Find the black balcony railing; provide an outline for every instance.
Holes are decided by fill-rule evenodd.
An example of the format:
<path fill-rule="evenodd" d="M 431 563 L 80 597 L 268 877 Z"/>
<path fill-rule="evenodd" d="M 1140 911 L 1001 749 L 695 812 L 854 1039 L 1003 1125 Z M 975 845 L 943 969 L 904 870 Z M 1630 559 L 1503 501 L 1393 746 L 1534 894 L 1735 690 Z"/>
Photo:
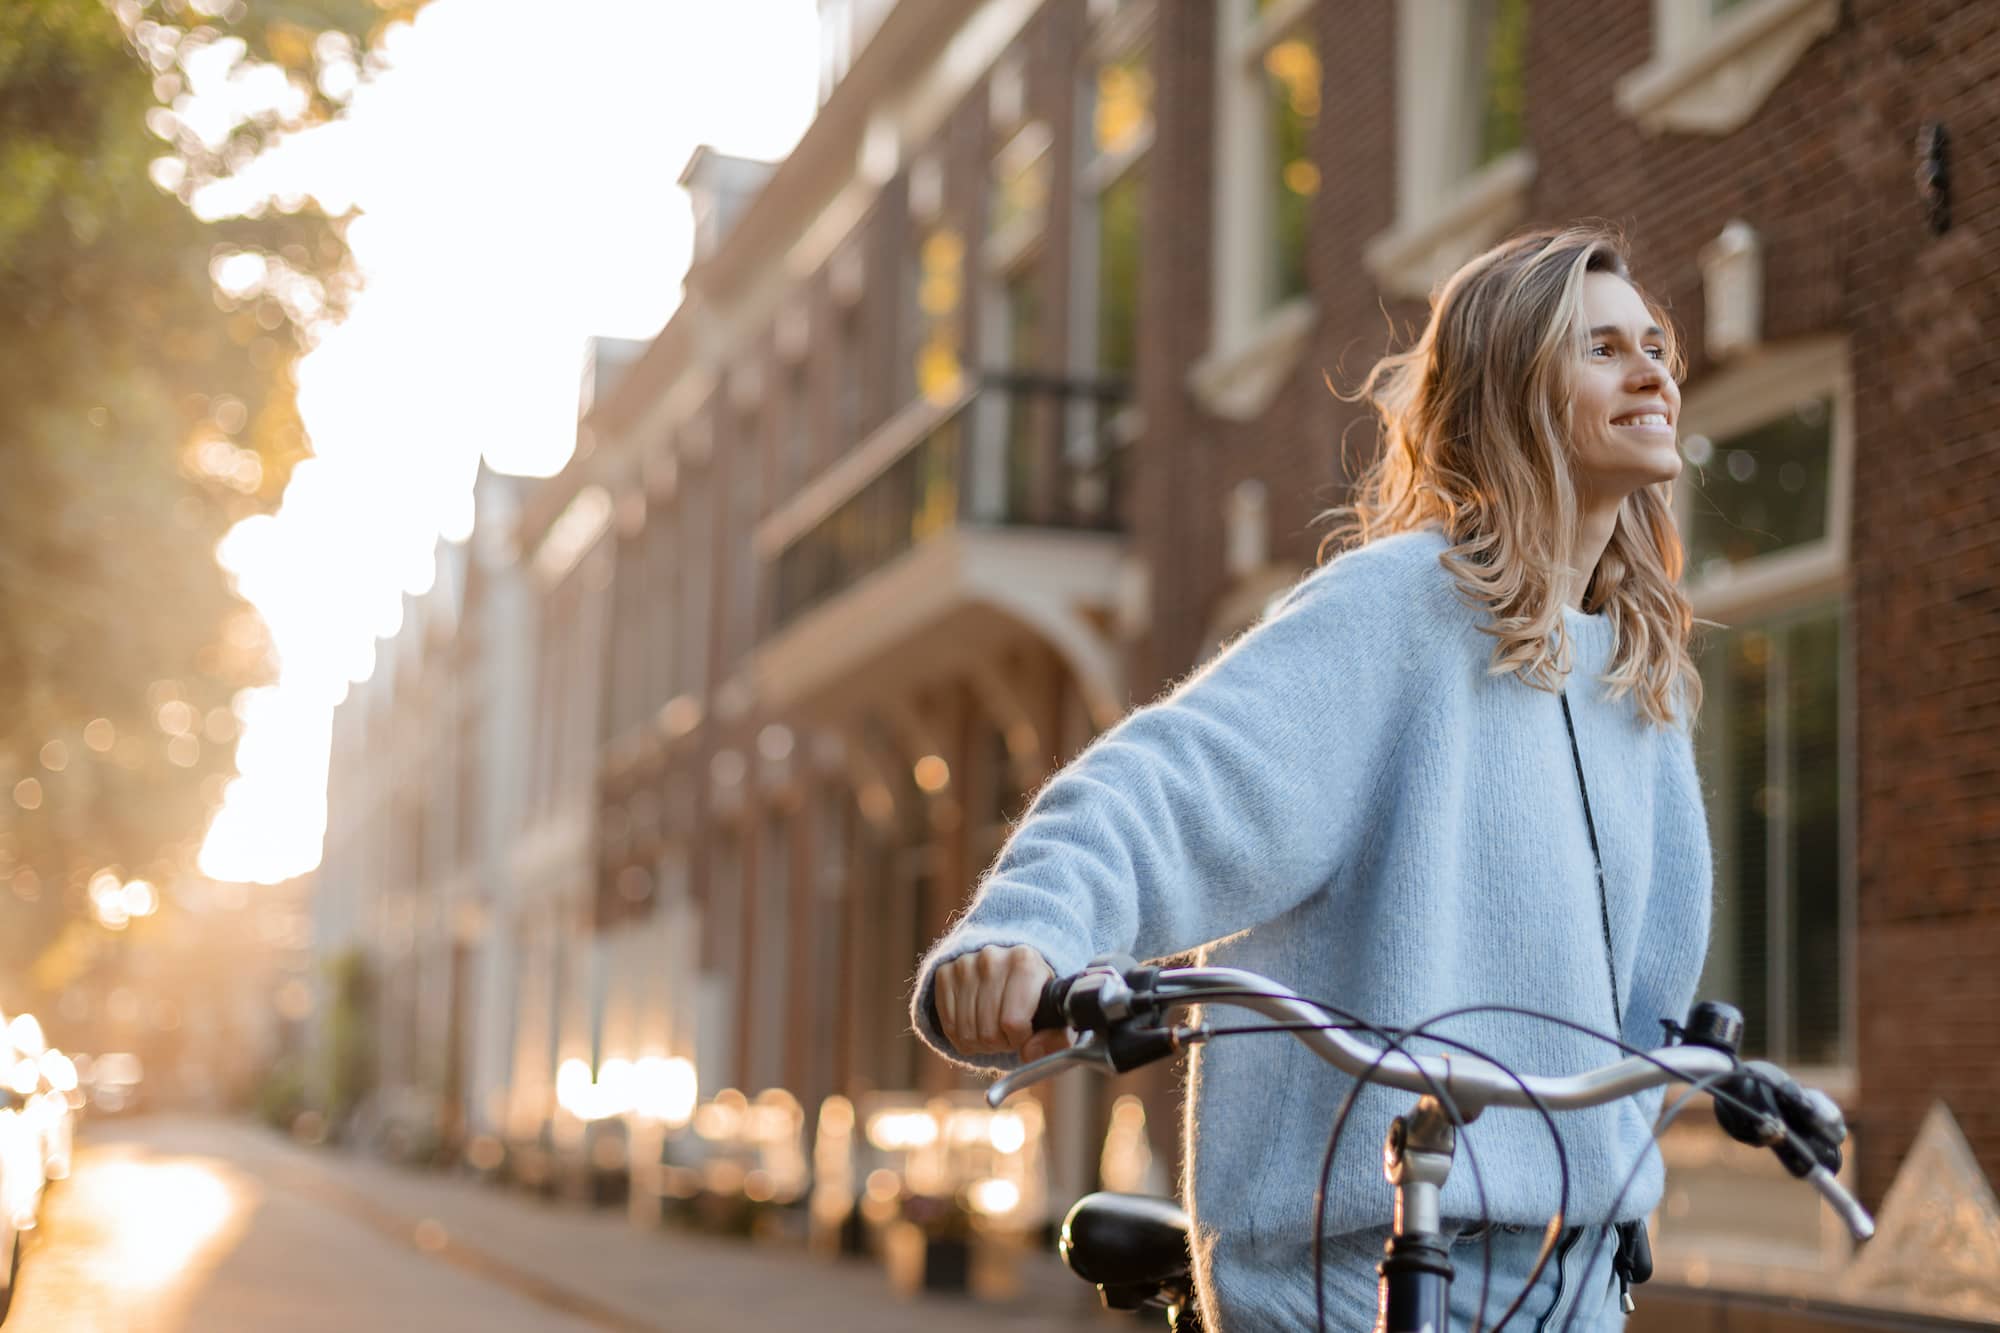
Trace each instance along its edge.
<path fill-rule="evenodd" d="M 994 376 L 932 427 L 880 474 L 780 550 L 771 567 L 769 633 L 777 632 L 808 611 L 880 569 L 938 532 L 958 524 L 1109 532 L 1121 529 L 1123 447 L 1114 426 L 1123 399 L 1121 386 L 1022 375 Z"/>

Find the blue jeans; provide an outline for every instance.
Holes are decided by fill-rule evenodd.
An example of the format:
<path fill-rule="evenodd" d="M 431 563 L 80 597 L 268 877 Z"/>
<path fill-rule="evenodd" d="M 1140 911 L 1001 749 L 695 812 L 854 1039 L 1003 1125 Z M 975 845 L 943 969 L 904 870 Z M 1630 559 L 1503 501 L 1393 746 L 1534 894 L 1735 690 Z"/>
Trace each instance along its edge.
<path fill-rule="evenodd" d="M 1561 1333 L 1618 1333 L 1626 1326 L 1611 1262 L 1617 1235 L 1608 1225 L 1566 1231 L 1518 1312 L 1505 1325 L 1511 1333 Z M 1327 1237 L 1323 1278 L 1327 1333 L 1365 1333 L 1374 1327 L 1378 1311 L 1376 1266 L 1389 1233 L 1385 1229 Z M 1492 1330 L 1523 1287 L 1540 1251 L 1542 1228 L 1495 1228 L 1491 1233 L 1491 1269 L 1481 1329 Z M 1449 1292 L 1453 1333 L 1474 1328 L 1487 1261 L 1486 1239 L 1476 1234 L 1461 1234 L 1450 1249 L 1455 1272 Z M 1223 1333 L 1242 1328 L 1312 1330 L 1311 1285 L 1305 1284 L 1284 1303 L 1285 1309 L 1231 1309 Z"/>
<path fill-rule="evenodd" d="M 1522 1330 L 1544 1329 L 1556 1333 L 1566 1327 L 1579 1333 L 1615 1333 L 1624 1327 L 1619 1288 L 1612 1266 L 1617 1234 L 1608 1225 L 1573 1229 L 1562 1236 L 1533 1289 L 1507 1327 Z M 1538 1227 L 1517 1231 L 1500 1228 L 1491 1232 L 1492 1276 L 1486 1299 L 1483 1327 L 1491 1330 L 1519 1293 L 1540 1249 L 1544 1233 Z M 1453 1277 L 1450 1304 L 1454 1329 L 1472 1329 L 1478 1309 L 1486 1260 L 1485 1237 L 1462 1234 L 1452 1247 Z"/>

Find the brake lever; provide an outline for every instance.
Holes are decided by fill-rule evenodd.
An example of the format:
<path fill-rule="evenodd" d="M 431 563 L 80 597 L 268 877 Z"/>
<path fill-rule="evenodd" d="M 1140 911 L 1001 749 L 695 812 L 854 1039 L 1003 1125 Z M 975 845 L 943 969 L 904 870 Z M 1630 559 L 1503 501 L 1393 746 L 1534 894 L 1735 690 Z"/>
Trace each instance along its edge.
<path fill-rule="evenodd" d="M 1086 1033 L 1070 1046 L 1025 1064 L 991 1084 L 985 1092 L 988 1107 L 997 1108 L 1014 1093 L 1061 1073 L 1070 1065 L 1082 1065 L 1106 1074 L 1114 1073 L 1115 1069 L 1104 1046 L 1095 1033 Z"/>
<path fill-rule="evenodd" d="M 1824 1166 L 1815 1165 L 1804 1178 L 1812 1184 L 1847 1227 L 1857 1241 L 1868 1241 L 1875 1233 L 1875 1224 L 1869 1213 L 1838 1181 Z"/>

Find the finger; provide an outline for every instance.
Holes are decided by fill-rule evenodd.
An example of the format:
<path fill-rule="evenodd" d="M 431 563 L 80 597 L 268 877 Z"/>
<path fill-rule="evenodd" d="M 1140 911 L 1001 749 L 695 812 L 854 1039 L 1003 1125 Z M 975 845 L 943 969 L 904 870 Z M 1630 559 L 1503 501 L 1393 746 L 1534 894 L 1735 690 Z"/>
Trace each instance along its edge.
<path fill-rule="evenodd" d="M 1000 1007 L 1004 994 L 1008 963 L 1004 950 L 991 947 L 980 951 L 976 964 L 977 980 L 971 996 L 973 1036 L 979 1053 L 994 1053 L 1012 1048 L 1005 1045 L 1001 1032 Z"/>
<path fill-rule="evenodd" d="M 1000 1038 L 1007 1051 L 1019 1050 L 1034 1036 L 1033 1019 L 1039 1004 L 1046 969 L 1033 962 L 1017 957 L 1005 980 L 999 1011 Z"/>
<path fill-rule="evenodd" d="M 956 1048 L 960 1043 L 958 992 L 955 963 L 943 965 L 934 975 L 932 986 L 932 999 L 940 1032 Z"/>
<path fill-rule="evenodd" d="M 1033 1035 L 1020 1050 L 1019 1054 L 1024 1063 L 1064 1049 L 1071 1044 L 1069 1033 L 1065 1030 L 1039 1032 Z"/>

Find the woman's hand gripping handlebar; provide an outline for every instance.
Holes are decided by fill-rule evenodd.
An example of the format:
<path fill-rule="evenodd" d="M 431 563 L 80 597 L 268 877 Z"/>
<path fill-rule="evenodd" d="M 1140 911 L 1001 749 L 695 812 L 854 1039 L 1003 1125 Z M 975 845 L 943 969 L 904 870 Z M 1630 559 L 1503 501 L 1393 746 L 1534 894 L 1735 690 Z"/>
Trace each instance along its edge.
<path fill-rule="evenodd" d="M 1045 976 L 1031 1010 L 1023 1006 L 1033 1038 L 1020 1050 L 1026 1063 L 987 1089 L 988 1104 L 996 1106 L 1013 1092 L 1080 1064 L 1108 1074 L 1126 1072 L 1178 1052 L 1201 1035 L 1199 1028 L 1170 1026 L 1163 1021 L 1168 1001 L 1155 995 L 1154 979 L 1162 975 L 1161 968 L 1139 967 L 1130 957 L 1114 956 L 1095 959 L 1084 971 L 1068 977 Z M 1044 1047 L 1042 1034 L 1061 1035 Z M 1073 1027 L 1079 1034 L 1072 1044 L 1067 1031 Z M 1034 1058 L 1040 1048 L 1052 1051 Z"/>
<path fill-rule="evenodd" d="M 1035 948 L 989 946 L 940 965 L 933 980 L 932 999 L 939 1030 L 956 1051 L 967 1056 L 1015 1053 L 1028 1062 L 1068 1046 L 1067 1022 L 1059 1008 L 1049 1009 L 1048 995 L 1055 979 L 1051 968 Z"/>
<path fill-rule="evenodd" d="M 1461 1055 L 1416 1055 L 1373 1048 L 1334 1023 L 1324 1009 L 1260 975 L 1231 969 L 1138 967 L 1129 958 L 1105 957 L 1070 978 L 1043 977 L 1032 1006 L 1015 998 L 1032 1034 L 1072 1026 L 1079 1034 L 1073 1045 L 1033 1060 L 992 1084 L 985 1097 L 995 1107 L 1015 1092 L 1080 1063 L 1106 1073 L 1123 1072 L 1173 1054 L 1212 1035 L 1206 1026 L 1173 1026 L 1167 1016 L 1184 1006 L 1221 1004 L 1249 1009 L 1272 1020 L 1328 1063 L 1355 1077 L 1421 1095 L 1442 1089 L 1468 1123 L 1489 1106 L 1532 1107 L 1537 1100 L 1552 1110 L 1589 1108 L 1670 1083 L 1705 1084 L 1713 1094 L 1721 1126 L 1740 1141 L 1773 1149 L 1790 1172 L 1812 1184 L 1859 1240 L 1873 1235 L 1873 1220 L 1836 1179 L 1845 1127 L 1837 1107 L 1822 1095 L 1801 1088 L 1773 1066 L 1739 1062 L 1734 1054 L 1742 1019 L 1725 1006 L 1699 1005 L 1686 1026 L 1674 1028 L 1680 1042 L 1565 1078 L 1517 1076 L 1489 1061 Z"/>

